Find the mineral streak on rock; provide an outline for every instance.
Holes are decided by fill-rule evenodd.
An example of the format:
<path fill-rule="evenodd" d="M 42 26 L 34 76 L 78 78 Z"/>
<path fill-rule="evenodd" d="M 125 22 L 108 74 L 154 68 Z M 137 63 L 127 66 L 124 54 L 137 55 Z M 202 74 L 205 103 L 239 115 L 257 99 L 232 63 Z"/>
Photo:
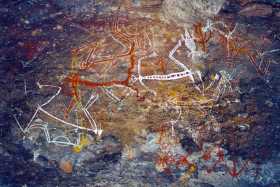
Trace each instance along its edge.
<path fill-rule="evenodd" d="M 240 15 L 248 17 L 268 17 L 272 15 L 273 11 L 273 9 L 271 5 L 261 4 L 249 4 L 240 11 L 239 12 Z"/>

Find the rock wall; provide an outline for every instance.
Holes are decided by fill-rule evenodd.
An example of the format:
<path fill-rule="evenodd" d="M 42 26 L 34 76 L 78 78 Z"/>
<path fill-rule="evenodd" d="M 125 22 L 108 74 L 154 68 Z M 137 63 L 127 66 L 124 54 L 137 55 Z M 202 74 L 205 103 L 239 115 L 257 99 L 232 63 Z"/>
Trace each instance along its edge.
<path fill-rule="evenodd" d="M 225 1 L 226 0 L 183 0 L 179 1 L 175 0 L 165 0 L 163 3 L 163 12 L 166 18 L 169 20 L 183 24 L 190 23 L 199 19 L 207 17 L 211 17 L 215 15 L 219 12 L 223 5 Z"/>

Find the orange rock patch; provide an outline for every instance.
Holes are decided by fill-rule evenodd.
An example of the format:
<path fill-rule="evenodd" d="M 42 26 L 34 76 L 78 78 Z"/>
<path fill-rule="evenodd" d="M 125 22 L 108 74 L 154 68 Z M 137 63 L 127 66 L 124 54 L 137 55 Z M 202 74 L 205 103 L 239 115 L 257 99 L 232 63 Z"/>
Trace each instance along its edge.
<path fill-rule="evenodd" d="M 69 160 L 62 160 L 59 165 L 59 168 L 64 172 L 68 174 L 72 173 L 73 169 L 73 165 L 71 161 Z"/>

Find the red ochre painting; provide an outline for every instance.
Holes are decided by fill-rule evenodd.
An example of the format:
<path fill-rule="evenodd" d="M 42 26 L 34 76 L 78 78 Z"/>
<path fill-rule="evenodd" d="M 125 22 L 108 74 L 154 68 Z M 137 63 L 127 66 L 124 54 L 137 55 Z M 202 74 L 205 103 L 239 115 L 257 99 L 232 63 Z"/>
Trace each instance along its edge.
<path fill-rule="evenodd" d="M 167 186 L 216 187 L 279 186 L 280 174 L 279 150 L 280 94 L 279 80 L 280 38 L 280 1 L 220 0 L 73 0 L 44 1 L 40 0 L 12 1 L 1 2 L 1 60 L 0 151 L 0 186 L 107 186 Z"/>

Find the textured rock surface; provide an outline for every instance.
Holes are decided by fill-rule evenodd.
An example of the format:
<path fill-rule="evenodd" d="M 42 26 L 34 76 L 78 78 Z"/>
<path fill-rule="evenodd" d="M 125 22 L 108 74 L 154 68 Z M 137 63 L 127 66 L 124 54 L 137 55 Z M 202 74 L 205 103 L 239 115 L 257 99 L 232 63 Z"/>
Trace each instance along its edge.
<path fill-rule="evenodd" d="M 163 2 L 163 10 L 164 14 L 167 18 L 168 19 L 177 22 L 186 24 L 186 22 L 192 23 L 202 18 L 208 17 L 212 17 L 218 14 L 218 13 L 222 7 L 225 1 L 226 0 L 199 0 L 195 1 L 189 0 L 184 0 L 180 1 L 174 0 L 167 0 Z"/>
<path fill-rule="evenodd" d="M 271 54 L 266 57 L 271 60 L 270 74 L 263 76 L 258 75 L 253 65 L 249 63 L 247 58 L 227 57 L 224 46 L 220 51 L 215 41 L 208 47 L 209 61 L 203 61 L 204 65 L 196 69 L 206 69 L 203 79 L 212 78 L 210 74 L 222 70 L 231 72 L 234 78 L 242 75 L 242 80 L 235 80 L 231 82 L 234 88 L 238 88 L 236 95 L 230 94 L 220 100 L 207 112 L 193 103 L 183 112 L 182 117 L 173 128 L 162 125 L 177 116 L 177 111 L 150 93 L 146 94 L 148 101 L 137 100 L 133 97 L 125 98 L 123 105 L 113 102 L 105 95 L 93 111 L 100 123 L 105 123 L 104 133 L 100 138 L 90 132 L 82 147 L 58 146 L 48 143 L 43 133 L 35 133 L 28 137 L 23 135 L 16 123 L 14 116 L 18 116 L 24 124 L 29 120 L 37 106 L 53 95 L 52 90 L 40 90 L 35 82 L 55 84 L 61 81 L 61 75 L 69 72 L 70 57 L 71 49 L 101 40 L 106 49 L 114 48 L 118 51 L 120 46 L 113 42 L 108 44 L 108 38 L 105 37 L 112 19 L 111 12 L 118 10 L 119 4 L 116 0 L 100 1 L 83 0 L 73 1 L 45 1 L 41 0 L 13 1 L 1 1 L 0 12 L 2 16 L 0 33 L 0 99 L 0 186 L 18 187 L 27 186 L 82 186 L 172 186 L 213 187 L 224 186 L 245 187 L 249 186 L 264 187 L 279 186 L 280 170 L 279 162 L 280 132 L 279 124 L 280 90 L 280 83 L 279 53 Z M 129 16 L 123 16 L 122 12 L 118 14 L 121 18 L 121 27 L 128 28 L 139 25 L 135 30 L 141 30 L 143 20 L 155 19 L 155 22 L 147 22 L 155 36 L 157 53 L 164 51 L 167 55 L 183 32 L 183 28 L 176 27 L 188 25 L 204 18 L 216 15 L 228 25 L 239 24 L 233 37 L 239 37 L 244 41 L 252 41 L 259 48 L 265 50 L 280 48 L 280 23 L 271 16 L 271 6 L 275 14 L 279 6 L 276 1 L 229 1 L 225 4 L 221 1 L 156 0 L 150 1 L 122 1 L 120 10 L 130 12 Z M 184 101 L 194 95 L 187 95 L 189 86 L 184 79 L 179 86 L 173 85 L 159 89 L 158 95 L 167 93 L 179 101 Z M 143 65 L 147 73 L 158 72 L 157 68 L 150 70 L 154 65 L 153 61 Z M 249 17 L 260 16 L 258 20 L 251 19 L 243 20 L 238 15 L 239 10 Z M 56 114 L 63 113 L 57 102 L 49 110 Z M 184 48 L 175 54 L 181 59 L 187 59 L 185 52 L 189 50 Z M 169 25 L 162 24 L 162 12 L 170 20 L 175 22 Z M 237 64 L 236 73 L 231 70 L 232 61 Z M 163 85 L 151 83 L 150 87 L 154 89 Z M 222 16 L 217 13 L 223 5 Z M 62 105 L 66 105 L 66 101 L 62 99 Z M 164 70 L 164 66 L 158 69 Z M 123 74 L 117 71 L 117 75 Z M 110 76 L 115 74 L 110 72 Z"/>
<path fill-rule="evenodd" d="M 263 4 L 251 4 L 247 6 L 242 9 L 239 13 L 240 15 L 248 17 L 268 17 L 272 15 L 273 11 L 272 6 Z"/>

